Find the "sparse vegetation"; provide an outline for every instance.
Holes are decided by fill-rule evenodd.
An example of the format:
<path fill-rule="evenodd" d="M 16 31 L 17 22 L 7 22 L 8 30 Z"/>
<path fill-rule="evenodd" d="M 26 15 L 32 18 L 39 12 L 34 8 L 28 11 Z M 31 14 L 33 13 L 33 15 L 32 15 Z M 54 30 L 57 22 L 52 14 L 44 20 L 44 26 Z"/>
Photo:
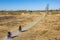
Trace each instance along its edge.
<path fill-rule="evenodd" d="M 17 40 L 18 39 L 18 40 L 60 40 L 60 11 L 49 11 L 49 14 L 47 14 L 47 16 L 33 27 L 32 28 L 25 32 L 23 32 L 16 37 L 11 40 Z M 9 18 L 2 21 L 1 21 L 0 25 L 1 27 L 0 27 L 0 33 L 1 35 L 0 38 L 4 37 L 5 35 L 7 35 L 7 31 L 9 29 L 14 31 L 17 30 L 19 25 L 25 26 L 32 22 L 32 21 L 34 21 L 37 17 L 40 17 L 41 14 L 40 13 L 42 13 L 42 12 L 25 12 L 25 11 L 24 12 L 21 12 L 21 14 L 17 15 L 16 14 L 13 14 L 13 15 L 8 15 L 10 17 L 10 16 L 13 16 L 14 18 Z M 2 17 L 2 18 L 6 16 L 8 16 L 4 14 L 4 16 L 0 16 L 0 17 Z M 43 13 L 45 13 L 44 11 Z M 4 35 L 2 35 L 3 33 Z M 8 28 L 8 27 L 10 27 Z M 24 12 L 25 12 L 25 13 Z M 5 33 L 5 34 L 4 34 Z"/>
<path fill-rule="evenodd" d="M 14 38 L 12 39 L 14 40 L 18 40 L 16 39 L 21 40 L 60 40 L 60 29 L 59 31 L 60 27 L 60 14 L 51 15 L 53 14 L 49 15 L 51 14 L 48 15 L 41 21 L 33 27 L 27 31 L 20 34 L 18 37 Z"/>
<path fill-rule="evenodd" d="M 29 24 L 35 20 L 36 18 L 40 17 L 40 15 L 35 13 L 29 14 L 31 13 L 23 13 L 25 12 L 21 13 L 20 15 L 15 15 L 18 13 L 14 14 L 10 15 L 11 14 L 1 14 L 0 19 L 0 27 L 1 25 L 0 30 L 0 35 L 1 33 L 0 39 L 7 35 L 7 31 L 10 30 L 12 30 L 13 33 L 15 31 L 19 28 L 17 27 L 21 25 L 23 27 Z"/>

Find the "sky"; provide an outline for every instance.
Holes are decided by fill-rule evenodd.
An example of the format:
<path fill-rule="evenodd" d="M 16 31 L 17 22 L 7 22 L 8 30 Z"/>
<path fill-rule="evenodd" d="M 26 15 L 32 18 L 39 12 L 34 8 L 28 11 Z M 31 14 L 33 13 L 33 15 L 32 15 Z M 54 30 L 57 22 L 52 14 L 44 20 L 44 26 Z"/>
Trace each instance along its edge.
<path fill-rule="evenodd" d="M 60 0 L 0 0 L 0 10 L 45 10 L 47 4 L 49 4 L 49 9 L 59 9 L 60 7 Z"/>

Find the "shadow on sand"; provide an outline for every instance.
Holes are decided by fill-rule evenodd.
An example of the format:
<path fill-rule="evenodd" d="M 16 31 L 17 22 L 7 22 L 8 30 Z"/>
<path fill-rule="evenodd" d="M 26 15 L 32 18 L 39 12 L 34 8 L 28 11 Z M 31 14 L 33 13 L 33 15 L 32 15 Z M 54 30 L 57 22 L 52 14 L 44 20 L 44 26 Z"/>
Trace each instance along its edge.
<path fill-rule="evenodd" d="M 12 36 L 14 37 L 10 37 L 12 38 L 19 37 L 17 36 Z"/>
<path fill-rule="evenodd" d="M 23 30 L 20 32 L 25 32 L 29 30 Z"/>

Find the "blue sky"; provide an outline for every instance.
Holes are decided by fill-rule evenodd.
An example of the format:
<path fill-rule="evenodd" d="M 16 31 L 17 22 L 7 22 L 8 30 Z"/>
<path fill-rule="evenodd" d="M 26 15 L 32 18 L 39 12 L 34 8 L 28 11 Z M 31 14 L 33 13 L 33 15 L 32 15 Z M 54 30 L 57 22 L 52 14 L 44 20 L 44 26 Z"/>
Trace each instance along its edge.
<path fill-rule="evenodd" d="M 60 8 L 60 0 L 0 0 L 0 10 L 44 10 L 46 6 L 46 4 L 49 4 L 49 9 L 56 9 Z"/>

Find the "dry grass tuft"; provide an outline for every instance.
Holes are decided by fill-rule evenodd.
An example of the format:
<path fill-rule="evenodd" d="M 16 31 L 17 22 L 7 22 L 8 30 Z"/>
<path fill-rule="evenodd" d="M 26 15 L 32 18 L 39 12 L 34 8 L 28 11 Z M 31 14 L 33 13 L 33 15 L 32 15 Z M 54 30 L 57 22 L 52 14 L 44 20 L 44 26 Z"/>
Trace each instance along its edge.
<path fill-rule="evenodd" d="M 18 28 L 18 26 L 22 25 L 21 26 L 23 27 L 29 24 L 35 20 L 37 18 L 41 16 L 38 14 L 33 13 L 31 14 L 28 13 L 24 14 L 23 13 L 20 15 L 1 15 L 0 18 L 1 19 L 0 22 L 0 35 L 1 33 L 0 38 L 1 38 L 7 35 L 7 31 L 10 30 L 12 32 L 16 31 Z M 4 19 L 4 20 L 3 21 L 3 19 Z"/>
<path fill-rule="evenodd" d="M 33 27 L 27 31 L 26 32 L 22 32 L 19 36 L 18 34 L 18 37 L 12 39 L 15 40 L 60 40 L 60 14 L 55 14 L 57 15 L 48 15 L 41 21 Z"/>

